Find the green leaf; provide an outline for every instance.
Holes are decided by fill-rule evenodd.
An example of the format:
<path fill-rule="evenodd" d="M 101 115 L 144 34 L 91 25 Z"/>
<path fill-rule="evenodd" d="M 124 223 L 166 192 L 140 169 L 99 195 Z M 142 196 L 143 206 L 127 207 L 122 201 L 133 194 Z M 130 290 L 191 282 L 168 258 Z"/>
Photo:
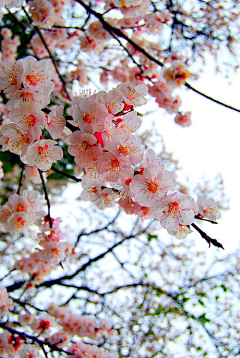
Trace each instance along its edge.
<path fill-rule="evenodd" d="M 207 324 L 205 323 L 209 323 L 212 321 L 206 317 L 206 313 L 204 313 L 198 317 L 199 322 L 203 325 Z"/>
<path fill-rule="evenodd" d="M 200 299 L 198 301 L 204 308 L 205 306 L 204 302 Z"/>
<path fill-rule="evenodd" d="M 222 288 L 224 292 L 227 292 L 228 289 L 223 283 L 220 287 Z"/>
<path fill-rule="evenodd" d="M 149 243 L 152 239 L 157 239 L 158 237 L 158 235 L 154 235 L 148 234 L 148 239 Z"/>

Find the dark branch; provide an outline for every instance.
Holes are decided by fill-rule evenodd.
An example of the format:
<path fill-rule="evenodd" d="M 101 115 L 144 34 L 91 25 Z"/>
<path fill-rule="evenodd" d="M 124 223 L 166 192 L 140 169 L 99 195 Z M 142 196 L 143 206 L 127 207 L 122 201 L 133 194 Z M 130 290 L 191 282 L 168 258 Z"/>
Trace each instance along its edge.
<path fill-rule="evenodd" d="M 221 243 L 220 243 L 215 239 L 210 238 L 206 233 L 199 228 L 196 224 L 192 223 L 191 226 L 197 231 L 198 231 L 202 238 L 204 238 L 208 243 L 210 248 L 211 244 L 219 248 L 225 249 L 224 248 Z"/>
<path fill-rule="evenodd" d="M 47 216 L 46 216 L 49 221 L 49 225 L 51 229 L 52 227 L 52 221 L 50 213 L 50 203 L 47 190 L 44 178 L 41 170 L 39 169 L 38 169 L 41 179 L 42 183 L 45 196 L 45 199 L 47 203 L 48 211 L 48 212 Z"/>

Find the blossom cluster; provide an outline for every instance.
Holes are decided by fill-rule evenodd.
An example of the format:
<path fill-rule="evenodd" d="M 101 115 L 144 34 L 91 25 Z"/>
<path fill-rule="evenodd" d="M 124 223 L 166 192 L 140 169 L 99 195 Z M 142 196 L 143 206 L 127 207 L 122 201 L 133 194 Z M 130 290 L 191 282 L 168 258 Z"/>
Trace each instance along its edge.
<path fill-rule="evenodd" d="M 19 316 L 19 324 L 27 329 L 36 339 L 40 338 L 40 342 L 44 341 L 48 344 L 65 349 L 65 353 L 69 352 L 71 356 L 80 358 L 86 356 L 90 358 L 117 358 L 119 354 L 108 352 L 93 345 L 87 345 L 80 341 L 76 343 L 71 343 L 72 337 L 77 336 L 81 338 L 87 337 L 93 340 L 97 340 L 103 337 L 110 338 L 115 335 L 115 331 L 111 328 L 111 324 L 105 319 L 96 320 L 95 318 L 88 316 L 83 316 L 72 314 L 64 307 L 60 307 L 53 303 L 49 305 L 48 313 L 41 313 L 37 315 L 26 311 L 26 313 Z M 25 343 L 24 334 L 20 336 L 16 333 L 11 333 L 7 330 L 0 334 L 0 351 L 1 357 L 5 358 L 9 357 L 14 358 L 38 358 L 41 348 L 37 344 L 36 346 Z M 13 303 L 8 294 L 6 288 L 2 287 L 0 290 L 0 318 L 8 314 L 8 310 Z M 7 326 L 11 329 L 11 321 L 10 319 Z"/>
<path fill-rule="evenodd" d="M 20 44 L 20 40 L 19 40 L 18 36 L 14 36 L 13 40 L 12 37 L 12 31 L 7 28 L 2 28 L 1 33 L 2 37 L 3 35 L 3 39 L 1 42 L 1 60 L 8 62 L 13 62 L 15 59 L 17 52 L 17 48 Z"/>
<path fill-rule="evenodd" d="M 76 335 L 80 337 L 87 337 L 91 339 L 98 339 L 104 336 L 106 337 L 110 337 L 114 335 L 115 331 L 111 328 L 111 324 L 105 319 L 101 319 L 97 321 L 94 317 L 88 316 L 82 316 L 70 313 L 66 307 L 60 307 L 53 303 L 49 307 L 48 311 L 50 315 L 55 317 L 58 321 L 65 331 L 72 335 Z"/>
<path fill-rule="evenodd" d="M 35 251 L 28 257 L 24 257 L 20 260 L 15 262 L 15 268 L 21 271 L 29 274 L 33 279 L 29 288 L 30 288 L 35 284 L 41 282 L 43 276 L 44 276 L 58 264 L 65 259 L 66 255 L 71 255 L 73 247 L 66 239 L 64 235 L 59 227 L 61 220 L 51 218 L 52 225 L 51 229 L 50 226 L 49 220 L 45 217 L 43 222 L 40 220 L 37 222 L 41 231 L 37 236 L 39 241 L 40 248 Z"/>
<path fill-rule="evenodd" d="M 88 97 L 77 97 L 71 102 L 68 110 L 72 117 L 71 124 L 74 131 L 66 130 L 66 121 L 63 115 L 63 106 L 56 106 L 47 116 L 42 110 L 43 106 L 48 104 L 50 95 L 53 89 L 53 68 L 48 60 L 38 60 L 28 57 L 13 64 L 2 63 L 0 75 L 2 89 L 10 97 L 6 105 L 9 112 L 10 124 L 4 124 L 0 140 L 3 145 L 3 150 L 9 150 L 20 155 L 21 160 L 28 165 L 37 167 L 42 170 L 49 170 L 53 162 L 62 158 L 63 154 L 62 150 L 54 139 L 62 138 L 68 145 L 68 153 L 73 156 L 76 163 L 78 172 L 83 176 L 82 183 L 84 189 L 81 195 L 81 199 L 93 201 L 100 209 L 113 206 L 117 203 L 129 213 L 138 215 L 143 218 L 155 218 L 159 220 L 163 228 L 176 235 L 180 232 L 186 234 L 190 231 L 184 228 L 193 223 L 196 212 L 193 198 L 186 194 L 175 192 L 176 182 L 174 174 L 164 169 L 163 163 L 157 158 L 152 150 L 144 152 L 140 142 L 135 134 L 141 123 L 139 115 L 134 109 L 146 103 L 146 96 L 148 92 L 148 87 L 142 83 L 137 85 L 127 84 L 121 84 L 108 92 L 102 91 Z M 47 259 L 51 256 L 51 245 L 56 245 L 55 234 L 51 231 L 50 235 L 40 234 L 42 243 L 48 240 L 48 244 L 43 244 L 44 250 L 33 254 L 33 256 L 20 264 L 21 270 L 32 273 L 36 271 L 36 259 L 41 267 L 42 263 L 48 261 L 49 265 L 54 263 Z M 27 208 L 18 212 L 10 206 L 2 208 L 1 221 L 7 223 L 7 229 L 11 232 L 22 231 L 28 226 L 27 215 Z M 65 244 L 60 240 L 56 255 L 56 262 L 60 262 L 62 257 L 66 250 Z M 47 129 L 52 139 L 42 139 L 41 134 L 43 128 Z M 175 59 L 175 68 L 176 74 L 182 67 Z M 179 82 L 182 76 L 177 76 Z"/>
<path fill-rule="evenodd" d="M 69 0 L 51 0 L 47 1 L 41 0 L 32 0 L 28 2 L 29 7 L 29 11 L 34 24 L 37 25 L 42 28 L 50 28 L 54 25 L 59 25 L 63 24 L 63 22 L 62 15 L 65 9 L 65 7 L 69 2 Z"/>
<path fill-rule="evenodd" d="M 45 213 L 41 210 L 42 203 L 39 199 L 39 193 L 33 189 L 32 191 L 24 190 L 22 195 L 16 194 L 11 195 L 8 200 L 7 204 L 3 205 L 0 209 L 0 222 L 4 224 L 7 231 L 13 234 L 16 233 L 20 233 L 26 231 L 26 229 Z"/>
<path fill-rule="evenodd" d="M 135 86 L 122 84 L 115 89 L 108 92 L 100 92 L 86 98 L 77 97 L 72 104 L 71 111 L 73 120 L 72 124 L 79 128 L 67 137 L 68 149 L 69 153 L 73 155 L 79 171 L 85 173 L 82 183 L 84 189 L 81 195 L 82 200 L 91 200 L 101 209 L 112 206 L 118 201 L 120 206 L 128 212 L 136 214 L 143 211 L 147 217 L 154 217 L 158 219 L 163 227 L 172 232 L 180 230 L 183 226 L 190 225 L 194 220 L 194 200 L 188 195 L 175 192 L 176 182 L 174 174 L 164 169 L 163 163 L 157 159 L 153 151 L 149 149 L 145 154 L 139 141 L 134 133 L 140 126 L 140 118 L 133 108 L 146 103 L 147 87 L 143 84 Z"/>
<path fill-rule="evenodd" d="M 20 156 L 22 162 L 31 166 L 35 165 L 40 169 L 45 171 L 51 168 L 52 163 L 62 158 L 63 154 L 62 149 L 58 146 L 54 146 L 57 142 L 49 139 L 45 140 L 42 136 L 42 129 L 46 128 L 54 140 L 62 133 L 65 126 L 65 119 L 63 118 L 61 106 L 50 112 L 48 116 L 41 110 L 50 102 L 50 95 L 54 86 L 52 79 L 55 72 L 50 60 L 44 60 L 38 61 L 33 57 L 29 56 L 14 63 L 9 63 L 2 61 L 0 65 L 0 87 L 9 99 L 6 105 L 9 119 L 5 120 L 2 127 L 0 141 L 3 151 L 8 150 Z"/>
<path fill-rule="evenodd" d="M 74 354 L 69 355 L 69 357 L 77 358 L 81 358 L 86 356 L 90 358 L 118 358 L 118 354 L 115 352 L 108 352 L 105 350 L 95 346 L 91 345 L 85 344 L 83 342 L 79 342 L 71 345 L 71 347 L 67 351 Z"/>

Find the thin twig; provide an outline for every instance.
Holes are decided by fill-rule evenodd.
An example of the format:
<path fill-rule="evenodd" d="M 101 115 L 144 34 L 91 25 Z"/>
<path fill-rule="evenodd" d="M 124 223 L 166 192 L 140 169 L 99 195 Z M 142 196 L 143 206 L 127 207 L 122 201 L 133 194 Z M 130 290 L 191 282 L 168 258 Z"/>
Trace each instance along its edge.
<path fill-rule="evenodd" d="M 218 224 L 218 222 L 211 220 L 207 219 L 203 217 L 199 214 L 197 215 L 195 215 L 195 219 L 199 219 L 200 220 L 209 222 L 213 224 Z"/>
<path fill-rule="evenodd" d="M 80 182 L 83 180 L 67 173 L 63 172 L 52 166 L 51 169 L 52 170 L 58 174 L 66 177 L 75 181 L 76 182 Z"/>
<path fill-rule="evenodd" d="M 48 209 L 48 213 L 47 216 L 46 216 L 49 221 L 49 225 L 51 229 L 53 225 L 50 213 L 50 203 L 47 190 L 44 178 L 41 170 L 39 169 L 38 169 L 41 179 L 42 183 L 45 196 L 45 201 L 46 199 Z"/>
<path fill-rule="evenodd" d="M 23 173 L 25 168 L 25 164 L 22 164 L 22 168 L 20 177 L 19 184 L 17 192 L 18 195 L 20 195 L 20 190 L 23 184 L 22 185 L 23 177 Z"/>

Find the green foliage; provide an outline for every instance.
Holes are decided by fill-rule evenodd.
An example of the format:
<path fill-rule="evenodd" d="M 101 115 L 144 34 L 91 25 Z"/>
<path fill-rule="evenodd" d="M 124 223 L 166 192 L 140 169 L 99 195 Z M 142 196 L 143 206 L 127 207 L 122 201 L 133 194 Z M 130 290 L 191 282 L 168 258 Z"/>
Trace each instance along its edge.
<path fill-rule="evenodd" d="M 154 235 L 148 234 L 148 242 L 150 242 L 154 239 L 157 239 L 158 237 L 158 235 Z"/>
<path fill-rule="evenodd" d="M 207 324 L 205 323 L 209 323 L 212 321 L 206 317 L 206 313 L 204 313 L 198 317 L 199 322 L 203 325 Z"/>
<path fill-rule="evenodd" d="M 0 160 L 3 164 L 2 166 L 5 174 L 11 172 L 13 168 L 16 164 L 20 166 L 22 165 L 22 163 L 19 158 L 19 156 L 15 154 L 8 151 L 4 152 L 0 151 Z"/>
<path fill-rule="evenodd" d="M 227 292 L 228 289 L 223 283 L 220 287 L 222 288 L 224 292 Z"/>

